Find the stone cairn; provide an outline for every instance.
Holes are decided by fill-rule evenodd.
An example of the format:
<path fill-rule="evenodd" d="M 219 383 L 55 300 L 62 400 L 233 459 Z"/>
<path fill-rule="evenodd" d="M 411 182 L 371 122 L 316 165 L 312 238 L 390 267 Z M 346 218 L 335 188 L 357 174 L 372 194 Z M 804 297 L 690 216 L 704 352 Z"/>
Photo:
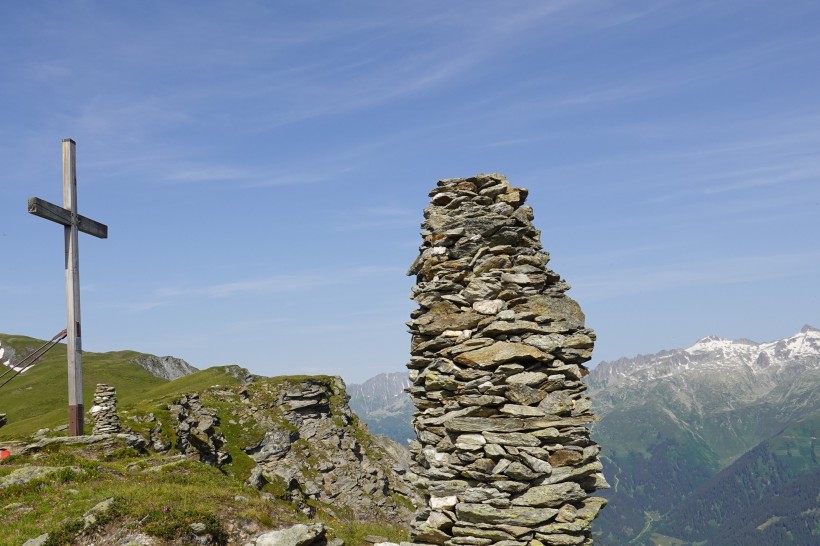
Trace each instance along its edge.
<path fill-rule="evenodd" d="M 411 296 L 419 306 L 408 325 L 412 334 L 409 391 L 416 408 L 413 423 L 418 439 L 410 444 L 426 494 L 427 506 L 418 512 L 411 532 L 415 543 L 455 545 L 592 545 L 590 524 L 607 501 L 588 494 L 608 486 L 602 474 L 598 446 L 590 440 L 589 424 L 594 420 L 583 379 L 589 372 L 582 364 L 590 359 L 595 334 L 584 326 L 584 316 L 576 302 L 564 294 L 570 286 L 546 266 L 550 256 L 543 251 L 531 208 L 523 205 L 529 191 L 511 186 L 503 175 L 489 174 L 463 179 L 442 179 L 430 194 L 433 203 L 425 209 L 420 254 L 407 273 L 418 277 Z"/>
<path fill-rule="evenodd" d="M 104 434 L 115 434 L 121 432 L 121 427 L 119 418 L 117 414 L 117 407 L 116 388 L 103 384 L 97 384 L 93 400 L 93 405 L 89 412 L 92 416 L 94 420 L 93 435 Z"/>

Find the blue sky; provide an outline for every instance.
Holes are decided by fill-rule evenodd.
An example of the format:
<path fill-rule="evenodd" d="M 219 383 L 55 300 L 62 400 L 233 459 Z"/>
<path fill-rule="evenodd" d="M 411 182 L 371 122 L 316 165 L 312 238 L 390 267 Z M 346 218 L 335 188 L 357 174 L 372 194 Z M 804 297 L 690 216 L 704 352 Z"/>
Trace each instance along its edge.
<path fill-rule="evenodd" d="M 48 338 L 65 326 L 62 228 L 25 212 L 28 196 L 61 201 L 60 140 L 69 137 L 77 142 L 80 213 L 110 225 L 108 241 L 82 236 L 80 249 L 84 349 L 91 351 L 130 349 L 181 357 L 200 367 L 236 362 L 259 374 L 331 373 L 357 383 L 379 373 L 403 370 L 410 346 L 404 323 L 413 307 L 406 269 L 416 256 L 422 210 L 437 179 L 500 171 L 516 186 L 526 186 L 552 267 L 568 281 L 599 337 L 593 362 L 689 345 L 706 334 L 766 341 L 793 334 L 806 322 L 820 327 L 820 31 L 820 3 L 814 2 L 590 1 L 447 2 L 3 2 L 0 6 L 0 257 L 0 331 Z"/>

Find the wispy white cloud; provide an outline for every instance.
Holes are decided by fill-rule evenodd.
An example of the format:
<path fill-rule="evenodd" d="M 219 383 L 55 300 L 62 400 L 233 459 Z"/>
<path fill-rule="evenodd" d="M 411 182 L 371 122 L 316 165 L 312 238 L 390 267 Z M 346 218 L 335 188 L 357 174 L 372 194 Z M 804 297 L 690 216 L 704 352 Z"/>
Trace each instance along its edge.
<path fill-rule="evenodd" d="M 73 135 L 87 141 L 104 141 L 115 138 L 123 142 L 137 141 L 149 134 L 190 123 L 191 117 L 188 110 L 179 107 L 164 97 L 158 95 L 138 96 L 122 95 L 118 97 L 94 94 L 71 109 L 59 115 L 54 124 L 70 128 Z"/>
<path fill-rule="evenodd" d="M 79 103 L 78 113 L 64 114 L 58 125 L 68 127 L 88 146 L 90 139 L 102 143 L 115 139 L 142 143 L 143 150 L 108 148 L 108 165 L 139 163 L 150 172 L 143 178 L 178 183 L 229 183 L 260 187 L 328 181 L 328 169 L 251 169 L 234 166 L 217 158 L 197 158 L 196 148 L 179 143 L 157 142 L 155 151 L 144 147 L 154 135 L 173 128 L 224 127 L 228 130 L 242 123 L 248 131 L 260 133 L 294 122 L 368 108 L 442 87 L 468 76 L 476 68 L 557 29 L 587 24 L 582 15 L 585 11 L 572 2 L 532 2 L 512 10 L 485 4 L 466 11 L 459 5 L 431 13 L 408 4 L 361 17 L 346 17 L 340 12 L 311 20 L 309 24 L 280 26 L 273 9 L 254 5 L 259 21 L 269 21 L 278 31 L 261 33 L 238 32 L 218 43 L 201 39 L 214 33 L 205 20 L 195 19 L 181 29 L 186 41 L 203 47 L 164 48 L 164 44 L 181 39 L 177 25 L 160 23 L 155 40 L 136 42 L 121 53 L 148 78 L 160 77 L 151 96 L 133 96 L 126 89 L 116 93 L 94 94 Z M 655 3 L 632 14 L 630 7 L 607 10 L 607 16 L 592 18 L 600 25 L 617 25 L 645 17 L 665 3 Z M 230 71 L 203 87 L 195 76 L 200 70 L 212 71 L 238 63 L 255 70 Z M 166 84 L 163 69 L 173 66 L 187 76 L 172 86 Z M 306 48 L 335 43 L 325 58 L 307 54 Z M 220 35 L 239 21 L 219 17 Z M 494 144 L 501 147 L 519 144 L 519 140 Z M 350 40 L 367 33 L 369 40 Z M 181 16 L 167 9 L 170 18 Z M 364 151 L 372 157 L 373 148 Z M 115 24 L 110 14 L 108 24 Z"/>
<path fill-rule="evenodd" d="M 387 273 L 394 274 L 399 270 L 395 267 L 389 266 L 372 265 L 322 272 L 306 272 L 277 275 L 254 279 L 244 279 L 235 281 L 196 286 L 179 286 L 162 288 L 155 291 L 155 297 L 161 300 L 166 299 L 188 297 L 202 297 L 212 299 L 241 296 L 301 292 L 334 285 L 349 283 L 359 278 L 383 275 Z"/>
<path fill-rule="evenodd" d="M 517 83 L 521 87 L 530 89 L 529 98 L 493 108 L 494 115 L 503 117 L 519 116 L 526 111 L 530 116 L 547 117 L 564 116 L 578 109 L 601 108 L 672 96 L 685 96 L 693 91 L 723 84 L 780 65 L 787 59 L 794 62 L 811 55 L 820 40 L 816 37 L 787 37 L 770 38 L 765 42 L 727 48 L 725 52 L 711 51 L 692 56 L 678 63 L 637 67 L 627 72 L 621 64 L 617 73 L 602 70 L 593 83 L 569 86 L 548 76 L 536 75 L 531 80 Z M 541 89 L 540 93 L 534 93 L 535 89 Z"/>
<path fill-rule="evenodd" d="M 332 179 L 334 173 L 327 171 L 303 172 L 259 168 L 255 169 L 202 162 L 189 162 L 182 164 L 172 161 L 164 165 L 168 172 L 160 176 L 158 181 L 171 184 L 186 184 L 191 185 L 214 184 L 228 184 L 235 188 L 256 188 L 289 185 L 300 185 L 324 182 Z"/>
<path fill-rule="evenodd" d="M 599 125 L 594 131 L 599 134 L 594 138 L 617 141 L 622 139 L 631 142 L 637 137 L 641 152 L 636 154 L 632 148 L 616 145 L 613 151 L 602 151 L 578 161 L 564 161 L 540 171 L 527 174 L 527 178 L 535 180 L 548 179 L 581 180 L 596 187 L 596 191 L 631 195 L 634 201 L 646 206 L 645 211 L 659 210 L 658 205 L 678 204 L 692 208 L 696 203 L 724 199 L 758 197 L 773 206 L 784 204 L 773 195 L 773 189 L 786 186 L 801 187 L 816 195 L 820 190 L 820 185 L 814 183 L 820 176 L 820 158 L 816 151 L 820 145 L 817 114 L 790 113 L 775 118 L 767 116 L 756 119 L 741 118 L 723 121 L 708 131 L 703 130 L 703 118 L 667 120 L 632 124 Z M 801 192 L 789 191 L 784 193 L 792 199 Z"/>
<path fill-rule="evenodd" d="M 713 285 L 730 285 L 792 278 L 812 273 L 820 273 L 820 252 L 799 252 L 794 253 L 728 257 L 697 262 L 667 266 L 649 265 L 639 268 L 608 269 L 600 274 L 583 275 L 575 279 L 573 283 L 575 289 L 582 292 L 586 299 L 603 299 L 631 295 L 675 290 L 684 288 Z"/>
<path fill-rule="evenodd" d="M 40 81 L 51 82 L 64 79 L 71 74 L 71 70 L 64 65 L 44 62 L 45 63 L 36 63 L 28 66 L 27 69 L 28 75 L 32 78 Z"/>
<path fill-rule="evenodd" d="M 454 7 L 432 14 L 426 11 L 394 9 L 362 21 L 325 22 L 334 29 L 326 33 L 307 28 L 305 34 L 283 28 L 285 37 L 272 38 L 279 53 L 287 52 L 299 60 L 302 46 L 322 41 L 336 44 L 327 57 L 274 68 L 239 77 L 226 78 L 207 87 L 187 87 L 177 91 L 173 102 L 187 109 L 213 101 L 244 102 L 258 105 L 248 111 L 258 128 L 270 128 L 303 120 L 367 108 L 421 93 L 461 78 L 475 67 L 535 37 L 531 32 L 546 32 L 554 19 L 572 7 L 572 2 L 537 3 L 523 5 L 512 11 L 488 6 L 469 10 Z M 240 41 L 225 47 L 221 56 L 234 62 L 245 57 L 248 44 Z M 270 51 L 264 44 L 250 53 L 258 63 L 270 64 L 271 58 L 259 58 L 259 51 Z M 348 35 L 365 32 L 373 38 L 364 42 L 345 39 Z M 480 32 L 464 31 L 479 28 Z"/>
<path fill-rule="evenodd" d="M 416 210 L 393 206 L 372 206 L 349 210 L 339 213 L 338 220 L 332 228 L 336 231 L 349 231 L 397 227 L 411 227 L 419 224 L 419 216 Z"/>
<path fill-rule="evenodd" d="M 543 139 L 543 137 L 534 137 L 529 137 L 510 139 L 495 141 L 481 144 L 483 148 L 504 148 L 525 145 L 529 145 Z"/>
<path fill-rule="evenodd" d="M 196 184 L 229 185 L 233 188 L 263 188 L 287 185 L 300 185 L 337 182 L 345 179 L 347 175 L 367 167 L 375 155 L 381 153 L 419 131 L 415 129 L 404 133 L 396 132 L 386 137 L 358 140 L 348 145 L 341 145 L 325 150 L 315 150 L 307 157 L 275 157 L 279 162 L 263 157 L 253 161 L 254 166 L 225 163 L 222 157 L 201 157 L 201 151 L 182 147 L 176 156 L 166 155 L 147 159 L 138 163 L 135 168 L 150 168 L 152 172 L 151 179 L 163 184 Z"/>
<path fill-rule="evenodd" d="M 703 192 L 707 195 L 712 195 L 738 191 L 747 191 L 751 189 L 761 188 L 811 180 L 820 183 L 820 161 L 816 164 L 804 167 L 796 166 L 783 166 L 757 169 L 756 172 L 749 172 L 744 175 L 734 173 L 730 176 L 725 175 L 723 179 L 730 178 L 731 182 L 704 188 Z"/>
<path fill-rule="evenodd" d="M 280 275 L 259 279 L 244 280 L 194 287 L 184 287 L 164 288 L 157 291 L 157 296 L 166 298 L 187 296 L 213 298 L 222 298 L 241 295 L 254 294 L 266 294 L 302 291 L 331 284 L 336 282 L 332 275 L 324 275 L 308 274 L 306 275 Z"/>
<path fill-rule="evenodd" d="M 92 303 L 96 308 L 106 310 L 118 310 L 127 313 L 140 313 L 152 310 L 163 306 L 165 303 L 161 301 L 126 302 L 94 301 Z"/>

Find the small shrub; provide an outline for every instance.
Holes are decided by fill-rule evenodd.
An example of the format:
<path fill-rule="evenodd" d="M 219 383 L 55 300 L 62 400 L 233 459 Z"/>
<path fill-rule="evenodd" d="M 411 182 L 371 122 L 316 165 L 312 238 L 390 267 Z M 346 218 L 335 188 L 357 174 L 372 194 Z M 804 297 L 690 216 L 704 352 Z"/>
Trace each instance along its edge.
<path fill-rule="evenodd" d="M 168 540 L 173 540 L 191 535 L 191 523 L 204 523 L 205 531 L 217 545 L 223 546 L 227 543 L 228 537 L 218 517 L 212 514 L 183 510 L 174 510 L 166 505 L 159 509 L 150 511 L 144 518 L 143 529 L 146 533 Z"/>
<path fill-rule="evenodd" d="M 58 449 L 53 451 L 48 449 L 54 446 L 47 446 L 41 453 L 39 460 L 42 463 L 57 466 L 76 466 L 81 461 L 86 459 L 79 457 L 70 452 L 65 452 Z M 60 446 L 55 446 L 59 448 Z"/>
<path fill-rule="evenodd" d="M 134 458 L 139 456 L 141 454 L 136 450 L 129 447 L 124 447 L 107 454 L 104 456 L 103 460 L 108 461 L 113 461 Z"/>
<path fill-rule="evenodd" d="M 72 468 L 68 467 L 63 467 L 54 473 L 54 480 L 59 483 L 63 484 L 76 481 L 78 477 L 78 473 Z"/>
<path fill-rule="evenodd" d="M 43 546 L 61 546 L 71 544 L 76 536 L 83 530 L 83 521 L 80 519 L 76 519 L 65 523 L 58 528 L 49 532 L 47 540 L 44 542 Z"/>

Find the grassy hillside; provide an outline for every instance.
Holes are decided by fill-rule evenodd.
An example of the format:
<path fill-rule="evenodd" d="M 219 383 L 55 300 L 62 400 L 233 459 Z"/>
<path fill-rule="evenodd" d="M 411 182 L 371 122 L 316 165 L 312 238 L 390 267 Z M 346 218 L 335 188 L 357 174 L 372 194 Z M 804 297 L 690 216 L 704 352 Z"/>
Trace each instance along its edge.
<path fill-rule="evenodd" d="M 247 372 L 235 366 L 211 368 L 171 381 L 156 378 L 131 362 L 140 352 L 84 353 L 86 407 L 90 407 L 95 383 L 101 382 L 117 387 L 122 425 L 147 439 L 161 437 L 168 445 L 167 451 L 138 451 L 123 438 L 112 437 L 95 444 L 66 444 L 65 432 L 52 430 L 66 421 L 65 346 L 59 346 L 30 372 L 10 383 L 2 392 L 0 412 L 8 414 L 9 424 L 0 430 L 0 444 L 10 448 L 13 455 L 0 464 L 0 546 L 13 546 L 48 531 L 47 546 L 74 544 L 114 544 L 135 533 L 149 534 L 160 546 L 200 543 L 206 538 L 212 544 L 244 543 L 260 532 L 300 522 L 325 522 L 329 538 L 342 538 L 348 546 L 366 544 L 365 535 L 381 535 L 397 541 L 407 538 L 402 519 L 385 514 L 409 514 L 413 507 L 406 486 L 390 469 L 395 463 L 388 450 L 369 435 L 365 426 L 350 412 L 341 381 L 325 376 L 255 377 L 253 383 L 244 383 Z M 218 467 L 203 463 L 196 453 L 181 452 L 174 406 L 196 392 L 203 407 L 214 413 L 214 433 L 223 439 L 229 462 Z M 282 467 L 273 466 L 257 488 L 246 484 L 253 471 L 260 468 L 246 451 L 267 437 L 270 431 L 287 431 L 292 441 Z M 287 402 L 295 391 L 325 392 L 318 401 L 321 415 L 308 416 Z M 30 338 L 2 335 L 0 340 L 21 355 L 41 342 Z M 328 471 L 355 490 L 333 498 L 334 480 L 322 480 Z M 195 430 L 188 440 L 199 450 L 207 439 Z M 374 480 L 383 479 L 384 488 L 369 488 L 361 481 L 365 475 Z M 378 506 L 363 514 L 356 506 Z M 42 428 L 51 428 L 51 432 L 36 434 Z M 30 478 L 18 483 L 18 475 Z"/>
<path fill-rule="evenodd" d="M 108 526 L 107 532 L 137 530 L 171 540 L 185 536 L 192 523 L 205 523 L 216 544 L 224 544 L 225 527 L 214 514 L 241 521 L 252 529 L 276 521 L 284 524 L 302 519 L 286 503 L 279 501 L 271 503 L 227 473 L 200 463 L 174 457 L 141 457 L 120 442 L 110 442 L 103 445 L 79 448 L 66 446 L 54 446 L 32 456 L 13 456 L 0 466 L 0 480 L 23 468 L 55 468 L 55 472 L 25 483 L 0 489 L 5 508 L 0 516 L 0 546 L 18 546 L 27 540 L 49 532 L 49 546 L 72 544 L 75 536 L 84 526 L 84 515 L 106 499 L 113 499 L 113 505 L 87 533 L 89 537 Z"/>
<path fill-rule="evenodd" d="M 0 390 L 0 412 L 8 415 L 8 424 L 0 430 L 0 439 L 18 437 L 43 428 L 50 428 L 67 422 L 67 379 L 66 346 L 59 343 L 35 366 L 27 372 L 18 376 Z M 108 383 L 118 389 L 118 397 L 122 406 L 136 403 L 147 391 L 168 382 L 155 376 L 129 361 L 144 354 L 133 351 L 118 351 L 105 353 L 83 352 L 83 383 L 84 403 L 86 410 L 91 407 L 95 387 L 97 383 Z M 0 334 L 1 345 L 13 348 L 18 359 L 45 342 L 24 336 Z M 87 422 L 87 432 L 91 431 Z"/>

